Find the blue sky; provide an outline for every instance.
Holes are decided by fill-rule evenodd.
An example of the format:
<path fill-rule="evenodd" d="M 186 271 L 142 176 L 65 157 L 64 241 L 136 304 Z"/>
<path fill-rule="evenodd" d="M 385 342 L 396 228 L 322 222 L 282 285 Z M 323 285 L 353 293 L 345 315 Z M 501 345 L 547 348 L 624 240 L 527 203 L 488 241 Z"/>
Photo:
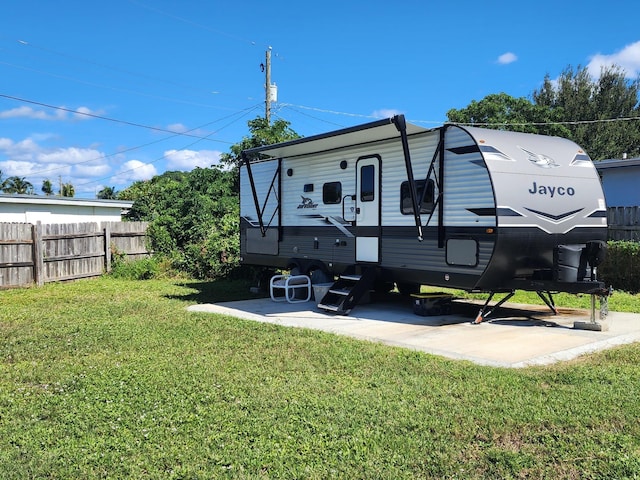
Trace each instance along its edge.
<path fill-rule="evenodd" d="M 306 2 L 279 1 L 113 0 L 108 2 L 23 0 L 3 3 L 0 21 L 0 168 L 4 176 L 24 176 L 40 194 L 43 178 L 51 179 L 57 193 L 59 182 L 72 182 L 78 197 L 93 198 L 104 185 L 120 189 L 168 170 L 186 170 L 216 164 L 220 155 L 248 134 L 247 121 L 265 113 L 265 76 L 260 67 L 270 46 L 272 54 L 272 81 L 278 88 L 278 101 L 272 105 L 272 119 L 286 119 L 297 133 L 308 136 L 400 113 L 413 122 L 426 127 L 442 125 L 450 108 L 459 109 L 490 94 L 504 92 L 515 97 L 529 97 L 547 75 L 555 79 L 566 67 L 588 66 L 596 75 L 601 65 L 614 63 L 623 67 L 631 79 L 640 74 L 640 32 L 637 27 L 640 5 L 636 0 L 566 2 L 542 0 L 534 2 L 460 0 L 449 2 L 417 0 L 394 2 L 373 0 Z"/>

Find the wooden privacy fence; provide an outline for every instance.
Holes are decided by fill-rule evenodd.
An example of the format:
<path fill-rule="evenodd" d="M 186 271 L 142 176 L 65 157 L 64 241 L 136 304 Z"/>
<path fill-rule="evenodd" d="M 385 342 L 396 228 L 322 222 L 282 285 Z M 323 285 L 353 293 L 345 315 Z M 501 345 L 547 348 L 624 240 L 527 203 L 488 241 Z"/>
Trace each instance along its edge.
<path fill-rule="evenodd" d="M 617 240 L 640 241 L 640 207 L 635 206 L 631 207 L 608 207 L 608 234 L 609 240 Z"/>
<path fill-rule="evenodd" d="M 115 253 L 124 255 L 126 259 L 134 259 L 146 257 L 149 253 L 146 245 L 147 222 L 104 222 L 100 223 L 54 224 L 0 223 L 0 288 L 7 288 L 27 286 L 34 284 L 41 285 L 47 282 L 71 280 L 102 275 L 106 271 L 110 271 L 112 255 Z"/>

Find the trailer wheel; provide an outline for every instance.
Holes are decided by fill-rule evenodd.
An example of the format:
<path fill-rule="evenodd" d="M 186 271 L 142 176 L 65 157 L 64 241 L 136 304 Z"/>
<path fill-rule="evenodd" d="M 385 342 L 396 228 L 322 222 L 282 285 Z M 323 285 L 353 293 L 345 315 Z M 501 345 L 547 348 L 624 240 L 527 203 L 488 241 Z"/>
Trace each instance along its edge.
<path fill-rule="evenodd" d="M 394 283 L 378 279 L 374 282 L 374 291 L 378 294 L 384 294 L 388 293 L 393 290 L 394 287 Z"/>
<path fill-rule="evenodd" d="M 324 270 L 320 268 L 311 269 L 308 273 L 308 275 L 311 279 L 311 283 L 314 284 L 333 283 L 334 281 L 333 277 L 328 273 Z"/>
<path fill-rule="evenodd" d="M 406 296 L 413 294 L 416 294 L 420 292 L 420 284 L 410 283 L 400 283 L 396 283 L 399 293 Z"/>

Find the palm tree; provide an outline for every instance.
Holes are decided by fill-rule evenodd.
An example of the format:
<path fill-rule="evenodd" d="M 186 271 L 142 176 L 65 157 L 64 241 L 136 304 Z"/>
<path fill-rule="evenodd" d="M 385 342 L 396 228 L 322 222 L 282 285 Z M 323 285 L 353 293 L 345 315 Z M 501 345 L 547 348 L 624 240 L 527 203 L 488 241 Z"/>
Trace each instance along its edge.
<path fill-rule="evenodd" d="M 100 199 L 115 199 L 117 198 L 117 194 L 115 188 L 116 187 L 103 187 L 97 194 L 97 198 Z"/>
<path fill-rule="evenodd" d="M 75 189 L 71 183 L 65 183 L 61 185 L 60 195 L 64 197 L 74 197 L 75 193 Z"/>
<path fill-rule="evenodd" d="M 44 179 L 46 180 L 43 180 L 42 189 L 41 189 L 44 194 L 48 196 L 53 195 L 53 186 L 52 182 L 48 179 Z"/>
<path fill-rule="evenodd" d="M 14 176 L 8 178 L 3 184 L 3 188 L 4 192 L 8 193 L 17 194 L 33 194 L 34 190 L 33 185 L 23 177 Z"/>

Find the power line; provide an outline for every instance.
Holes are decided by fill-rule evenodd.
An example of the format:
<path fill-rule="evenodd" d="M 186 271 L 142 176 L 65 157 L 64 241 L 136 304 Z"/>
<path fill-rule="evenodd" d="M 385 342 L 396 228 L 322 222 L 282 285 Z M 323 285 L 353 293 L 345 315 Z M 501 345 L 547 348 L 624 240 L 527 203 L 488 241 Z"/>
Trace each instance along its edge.
<path fill-rule="evenodd" d="M 55 171 L 88 163 L 100 160 L 104 160 L 129 152 L 137 150 L 180 136 L 181 134 L 177 133 L 167 137 L 140 145 L 121 150 L 116 153 L 109 154 L 96 157 L 78 162 L 66 164 L 62 166 L 30 173 L 31 176 L 41 175 Z M 252 111 L 256 110 L 258 107 L 257 105 L 250 108 L 222 118 L 199 126 L 188 130 L 182 133 L 192 132 L 229 118 L 235 115 L 240 115 L 238 118 L 202 138 L 205 139 L 210 136 L 218 133 L 222 130 L 245 116 Z"/>
<path fill-rule="evenodd" d="M 112 122 L 160 132 L 197 138 L 201 140 L 205 140 L 229 144 L 233 144 L 231 142 L 207 138 L 187 133 L 175 131 L 159 127 L 155 127 L 134 122 L 108 117 L 92 113 L 75 110 L 64 107 L 56 106 L 36 101 L 0 93 L 0 97 L 21 102 L 40 106 L 60 111 L 64 111 L 76 115 L 80 115 L 88 117 L 95 118 Z"/>
<path fill-rule="evenodd" d="M 164 83 L 172 86 L 176 86 L 188 90 L 193 90 L 202 93 L 211 93 L 211 92 L 198 89 L 169 80 L 155 77 L 146 74 L 125 69 L 119 67 L 98 62 L 94 60 L 65 53 L 24 40 L 16 40 L 20 45 L 39 50 L 76 61 L 83 62 L 92 65 L 122 73 L 132 76 L 138 77 L 156 82 Z M 12 66 L 17 66 L 15 65 L 8 64 Z"/>
<path fill-rule="evenodd" d="M 640 120 L 640 116 L 634 117 L 622 117 L 605 119 L 570 121 L 546 122 L 529 122 L 513 123 L 509 122 L 495 123 L 474 123 L 452 122 L 445 122 L 449 124 L 464 126 L 479 126 L 483 127 L 490 126 L 537 126 L 560 125 L 581 125 L 586 124 L 609 123 Z"/>
<path fill-rule="evenodd" d="M 640 120 L 640 116 L 634 117 L 621 117 L 605 119 L 586 120 L 542 122 L 530 122 L 508 123 L 507 122 L 495 123 L 488 122 L 484 123 L 470 123 L 442 121 L 409 119 L 410 122 L 418 124 L 449 124 L 465 126 L 483 126 L 487 127 L 504 126 L 536 126 L 559 125 L 575 125 L 586 124 L 609 123 L 628 121 Z M 377 116 L 358 114 L 337 111 L 287 103 L 283 103 L 278 106 L 291 108 L 294 107 L 324 113 L 354 117 L 376 119 L 381 118 Z"/>
<path fill-rule="evenodd" d="M 79 184 L 78 186 L 83 186 L 92 184 L 96 183 L 112 178 L 117 177 L 155 163 L 163 159 L 167 159 L 169 155 L 165 154 L 152 161 L 144 163 L 144 164 L 134 168 L 116 173 L 116 174 L 105 177 L 87 182 Z M 263 107 L 261 105 L 257 105 L 249 109 L 247 109 L 242 116 L 223 126 L 218 131 L 223 129 L 229 126 L 237 121 L 241 118 L 246 116 L 252 111 L 256 110 Z M 194 141 L 189 144 L 182 147 L 175 151 L 180 151 L 185 150 L 190 147 L 198 143 L 203 140 L 208 138 L 205 136 Z M 212 132 L 210 135 L 217 133 L 218 132 Z"/>
<path fill-rule="evenodd" d="M 231 110 L 230 108 L 214 106 L 209 104 L 188 101 L 167 97 L 158 96 L 132 90 L 115 87 L 86 81 L 64 75 L 57 74 L 24 66 L 1 61 L 0 64 L 32 72 L 72 82 L 113 91 L 136 95 L 137 96 L 194 106 L 226 110 Z M 218 93 L 216 92 L 208 92 L 211 93 Z"/>
<path fill-rule="evenodd" d="M 224 32 L 220 30 L 214 29 L 209 27 L 190 20 L 150 6 L 134 0 L 129 0 L 130 3 L 135 4 L 146 9 L 150 10 L 173 19 L 178 20 L 182 22 L 208 31 L 220 35 L 236 40 L 255 46 L 256 42 L 246 38 Z"/>

